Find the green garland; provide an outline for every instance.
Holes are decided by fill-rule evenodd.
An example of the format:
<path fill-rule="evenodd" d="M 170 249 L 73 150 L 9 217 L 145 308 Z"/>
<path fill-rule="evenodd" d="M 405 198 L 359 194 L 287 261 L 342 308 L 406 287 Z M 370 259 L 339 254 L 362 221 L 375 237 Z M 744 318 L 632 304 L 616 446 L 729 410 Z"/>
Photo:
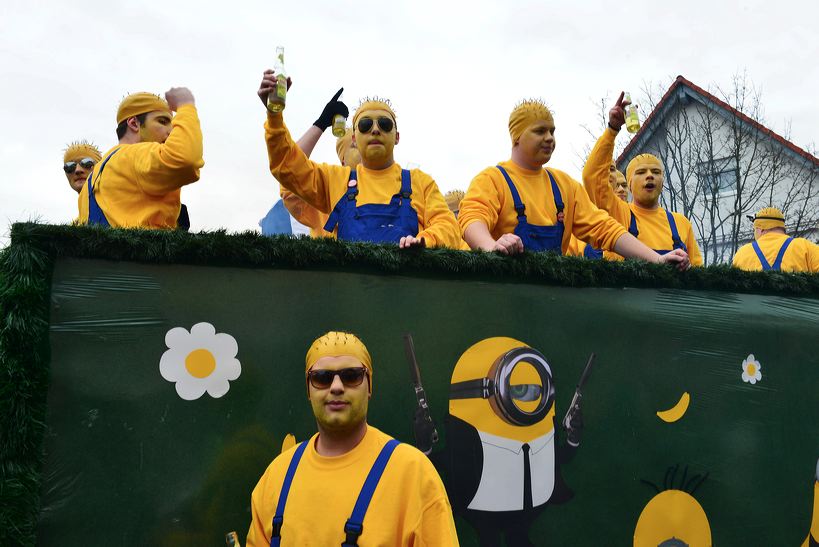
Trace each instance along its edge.
<path fill-rule="evenodd" d="M 42 460 L 41 446 L 45 425 L 44 421 L 50 356 L 48 338 L 48 302 L 53 261 L 46 251 L 24 241 L 14 243 L 0 254 L 0 354 L 0 545 L 35 545 L 36 525 L 38 519 L 40 475 Z"/>
<path fill-rule="evenodd" d="M 509 258 L 493 253 L 455 251 L 445 249 L 399 250 L 396 246 L 338 242 L 330 239 L 310 239 L 285 236 L 268 237 L 251 232 L 230 235 L 223 231 L 193 234 L 180 232 L 112 229 L 19 223 L 11 228 L 11 245 L 0 254 L 0 545 L 34 545 L 36 538 L 46 395 L 48 387 L 49 354 L 48 329 L 50 285 L 54 262 L 58 258 L 102 259 L 161 264 L 181 264 L 235 267 L 356 271 L 365 273 L 583 287 L 665 288 L 787 295 L 819 298 L 819 275 L 745 272 L 725 266 L 698 267 L 682 273 L 669 266 L 650 265 L 640 261 L 610 262 L 543 254 L 525 254 Z"/>

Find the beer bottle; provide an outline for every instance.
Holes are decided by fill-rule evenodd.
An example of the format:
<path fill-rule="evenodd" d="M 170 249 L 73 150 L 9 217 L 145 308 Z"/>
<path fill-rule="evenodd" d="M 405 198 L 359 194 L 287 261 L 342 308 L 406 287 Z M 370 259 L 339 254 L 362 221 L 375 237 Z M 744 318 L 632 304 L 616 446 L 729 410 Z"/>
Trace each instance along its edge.
<path fill-rule="evenodd" d="M 274 90 L 269 93 L 267 100 L 267 106 L 269 110 L 275 113 L 283 111 L 286 105 L 287 83 L 287 77 L 284 66 L 284 47 L 279 45 L 276 49 L 276 58 L 274 66 L 277 82 Z"/>
<path fill-rule="evenodd" d="M 626 128 L 629 133 L 636 133 L 640 128 L 640 121 L 636 106 L 630 103 L 626 108 L 626 117 L 625 115 Z M 625 101 L 631 102 L 631 98 L 630 93 L 626 92 L 624 96 Z"/>

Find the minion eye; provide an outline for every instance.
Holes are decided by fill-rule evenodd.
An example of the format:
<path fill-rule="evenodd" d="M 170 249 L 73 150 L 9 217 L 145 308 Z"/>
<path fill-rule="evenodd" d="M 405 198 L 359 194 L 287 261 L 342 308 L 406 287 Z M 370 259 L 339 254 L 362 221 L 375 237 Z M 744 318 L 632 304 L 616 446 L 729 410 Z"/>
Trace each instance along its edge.
<path fill-rule="evenodd" d="M 540 398 L 542 391 L 542 387 L 537 384 L 518 384 L 510 386 L 510 392 L 512 399 L 524 402 L 534 401 Z"/>

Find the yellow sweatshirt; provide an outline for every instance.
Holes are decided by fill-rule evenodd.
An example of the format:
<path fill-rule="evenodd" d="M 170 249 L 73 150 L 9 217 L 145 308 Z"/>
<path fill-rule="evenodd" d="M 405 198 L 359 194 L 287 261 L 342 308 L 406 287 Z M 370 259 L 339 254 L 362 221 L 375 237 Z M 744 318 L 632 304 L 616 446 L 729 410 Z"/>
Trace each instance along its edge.
<path fill-rule="evenodd" d="M 344 525 L 350 516 L 365 479 L 381 449 L 391 437 L 369 425 L 360 444 L 349 453 L 336 457 L 321 457 L 314 448 L 318 433 L 310 439 L 294 476 L 283 516 L 281 543 L 283 547 L 295 545 L 326 546 L 340 545 L 345 540 Z M 442 481 L 428 458 L 412 446 L 401 444 L 394 451 L 377 486 L 363 522 L 363 533 L 358 540 L 359 546 L 458 546 L 458 541 L 451 509 Z M 246 547 L 269 547 L 272 523 L 285 474 L 295 451 L 295 447 L 275 458 L 261 478 L 251 496 L 252 520 L 246 542 Z"/>
<path fill-rule="evenodd" d="M 564 231 L 562 243 L 563 254 L 567 253 L 572 235 L 598 248 L 612 249 L 615 243 L 627 230 L 592 204 L 582 186 L 564 172 L 549 168 L 560 190 L 564 206 Z M 470 224 L 479 220 L 486 224 L 492 237 L 497 239 L 505 233 L 513 233 L 517 223 L 517 217 L 511 192 L 501 172 L 494 166 L 484 170 L 473 179 L 461 205 L 458 219 L 462 235 Z M 525 206 L 528 223 L 543 226 L 555 225 L 557 221 L 557 212 L 549 178 L 544 170 L 528 170 L 518 166 L 510 160 L 500 164 L 509 174 Z"/>
<path fill-rule="evenodd" d="M 781 271 L 792 272 L 819 272 L 819 246 L 803 238 L 794 238 L 783 256 Z M 769 265 L 773 265 L 780 250 L 785 241 L 789 237 L 785 234 L 773 232 L 769 232 L 762 235 L 757 242 Z M 751 243 L 749 243 L 738 249 L 733 258 L 733 266 L 748 271 L 762 271 L 762 265 Z"/>
<path fill-rule="evenodd" d="M 268 113 L 265 130 L 271 172 L 284 188 L 289 190 L 322 213 L 329 214 L 346 192 L 351 167 L 316 163 L 309 159 L 293 140 L 283 121 L 281 114 Z M 411 206 L 418 214 L 419 230 L 417 237 L 425 239 L 427 246 L 443 246 L 459 249 L 460 238 L 456 220 L 446 203 L 434 180 L 428 175 L 414 168 L 411 172 Z M 360 165 L 356 168 L 358 185 L 357 205 L 375 204 L 388 204 L 393 196 L 399 192 L 401 187 L 401 168 L 397 163 L 383 170 L 372 170 Z"/>
<path fill-rule="evenodd" d="M 614 143 L 617 133 L 608 127 L 594 146 L 584 167 L 582 175 L 584 187 L 595 204 L 607 212 L 622 225 L 628 228 L 632 212 L 634 213 L 639 233 L 638 239 L 650 248 L 658 250 L 671 250 L 674 246 L 665 208 L 645 209 L 634 203 L 627 203 L 618 198 L 611 187 L 608 180 L 609 168 L 614 149 Z M 680 239 L 686 246 L 692 266 L 702 266 L 703 260 L 690 221 L 680 213 L 672 212 Z M 622 260 L 621 256 L 614 253 L 604 252 L 604 258 L 614 260 Z"/>
<path fill-rule="evenodd" d="M 180 211 L 180 187 L 199 180 L 200 170 L 204 164 L 202 134 L 195 105 L 181 105 L 172 120 L 172 129 L 165 143 L 147 142 L 117 145 L 103 155 L 103 162 L 116 147 L 120 149 L 107 163 L 102 178 L 98 176 L 102 161 L 95 166 L 92 175 L 96 200 L 112 227 L 131 227 L 175 229 Z M 89 221 L 87 183 L 79 195 L 79 222 L 84 225 Z"/>
<path fill-rule="evenodd" d="M 292 192 L 282 186 L 280 189 L 280 195 L 288 212 L 300 223 L 310 228 L 310 236 L 314 238 L 325 237 L 335 237 L 333 233 L 327 232 L 323 229 L 329 217 L 329 214 L 323 213 L 308 204 Z"/>

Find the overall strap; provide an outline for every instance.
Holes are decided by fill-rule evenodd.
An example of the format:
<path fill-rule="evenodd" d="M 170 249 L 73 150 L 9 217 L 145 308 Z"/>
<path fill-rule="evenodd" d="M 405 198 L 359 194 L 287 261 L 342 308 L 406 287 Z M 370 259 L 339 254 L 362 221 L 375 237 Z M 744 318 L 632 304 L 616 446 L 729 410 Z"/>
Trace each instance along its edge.
<path fill-rule="evenodd" d="M 281 532 L 285 507 L 292 481 L 301 458 L 309 441 L 309 439 L 299 444 L 295 451 L 286 473 L 272 522 L 272 529 L 270 547 L 279 547 L 281 538 Z"/>
<path fill-rule="evenodd" d="M 343 528 L 346 535 L 346 540 L 342 543 L 342 547 L 357 547 L 357 542 L 358 538 L 363 532 L 363 521 L 367 510 L 375 490 L 390 458 L 395 449 L 400 443 L 396 439 L 392 439 L 385 444 L 380 452 L 367 477 L 362 488 L 350 517 Z"/>
<path fill-rule="evenodd" d="M 410 171 L 406 169 L 402 169 L 401 176 L 401 181 L 402 181 L 400 194 L 402 198 L 406 199 L 410 199 L 412 193 L 411 184 L 411 176 Z"/>
<path fill-rule="evenodd" d="M 637 239 L 639 235 L 639 231 L 637 227 L 636 217 L 632 210 L 630 213 L 630 220 L 628 230 L 629 233 Z"/>
<path fill-rule="evenodd" d="M 793 237 L 788 237 L 781 247 L 773 265 L 772 264 L 772 269 L 777 271 L 781 270 L 781 264 L 785 253 L 787 249 L 793 240 Z"/>
<path fill-rule="evenodd" d="M 752 246 L 761 264 L 763 271 L 771 270 L 771 265 L 767 261 L 756 240 L 752 241 Z"/>
<path fill-rule="evenodd" d="M 352 201 L 352 206 L 356 208 L 356 197 L 358 193 L 357 182 L 357 174 L 354 168 L 352 169 L 348 178 L 348 188 L 344 196 L 336 203 L 323 228 L 326 232 L 333 232 L 333 231 L 338 223 L 338 211 L 341 204 L 345 198 L 349 201 Z"/>
<path fill-rule="evenodd" d="M 93 171 L 89 176 L 87 182 L 87 190 L 89 202 L 89 214 L 88 223 L 97 225 L 110 226 L 110 225 L 104 213 L 97 203 L 94 193 L 93 178 Z M 100 165 L 97 179 L 99 180 L 107 163 L 120 149 L 119 147 L 113 150 L 104 160 Z"/>
<path fill-rule="evenodd" d="M 509 175 L 505 169 L 499 165 L 496 165 L 497 169 L 502 173 L 507 183 L 512 195 L 514 207 L 518 215 L 518 221 L 524 220 L 526 219 L 525 212 L 525 206 L 522 201 L 516 188 Z"/>
<path fill-rule="evenodd" d="M 665 210 L 670 229 L 672 237 L 673 245 L 672 249 L 681 249 L 687 252 L 687 248 L 680 238 L 676 223 L 672 214 L 669 210 Z"/>
<path fill-rule="evenodd" d="M 546 168 L 545 170 L 550 180 L 552 192 L 553 192 L 554 200 L 557 212 L 557 222 L 562 223 L 563 219 L 564 204 L 562 198 L 560 190 L 552 174 Z"/>

